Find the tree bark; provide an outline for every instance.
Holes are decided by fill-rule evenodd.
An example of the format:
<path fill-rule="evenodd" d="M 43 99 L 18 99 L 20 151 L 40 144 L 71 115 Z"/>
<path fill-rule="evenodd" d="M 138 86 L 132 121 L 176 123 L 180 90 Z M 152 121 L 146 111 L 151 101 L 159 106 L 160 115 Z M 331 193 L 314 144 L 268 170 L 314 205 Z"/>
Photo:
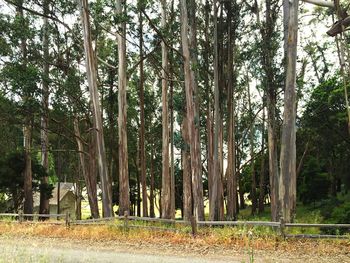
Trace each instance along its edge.
<path fill-rule="evenodd" d="M 287 16 L 284 17 L 288 26 L 287 36 L 285 36 L 287 49 L 286 52 L 287 56 L 286 71 L 285 94 L 284 95 L 284 109 L 282 130 L 281 143 L 280 167 L 279 194 L 280 217 L 281 215 L 286 222 L 291 222 L 294 218 L 296 206 L 296 158 L 295 129 L 296 113 L 295 106 L 296 98 L 295 94 L 296 84 L 296 70 L 297 48 L 298 18 L 298 10 L 299 0 L 284 0 L 284 6 Z"/>
<path fill-rule="evenodd" d="M 269 160 L 269 178 L 271 202 L 270 201 L 271 209 L 271 217 L 272 221 L 278 221 L 278 182 L 279 174 L 277 146 L 278 134 L 278 123 L 276 114 L 277 92 L 277 85 L 274 80 L 275 79 L 273 67 L 273 62 L 276 55 L 276 50 L 271 49 L 271 43 L 273 41 L 273 36 L 276 25 L 276 5 L 278 4 L 271 5 L 271 0 L 265 0 L 266 7 L 265 18 L 266 30 L 260 29 L 263 41 L 263 48 L 262 52 L 263 68 L 265 74 L 266 82 L 267 117 L 268 146 Z"/>
<path fill-rule="evenodd" d="M 25 214 L 33 214 L 33 205 L 32 182 L 32 161 L 31 154 L 32 134 L 32 130 L 31 123 L 32 123 L 30 111 L 29 109 L 24 121 L 23 133 L 24 141 L 24 152 L 25 166 L 23 174 L 24 180 L 24 185 L 23 189 L 24 193 L 24 205 L 23 209 Z M 26 41 L 27 41 L 26 37 L 22 34 L 20 42 L 20 47 L 22 59 L 22 65 L 25 70 L 27 66 L 27 45 Z M 19 0 L 18 5 L 16 9 L 16 18 L 23 20 L 23 26 L 26 27 L 24 20 L 23 7 L 23 0 Z M 23 100 L 23 104 L 27 106 L 28 101 L 31 95 L 26 90 L 22 99 Z"/>
<path fill-rule="evenodd" d="M 83 28 L 84 44 L 85 57 L 86 61 L 86 66 L 89 88 L 90 95 L 93 107 L 93 121 L 96 134 L 96 144 L 98 160 L 98 167 L 102 188 L 102 193 L 103 217 L 109 217 L 113 216 L 112 204 L 111 191 L 111 183 L 109 179 L 108 170 L 103 132 L 103 126 L 101 108 L 99 99 L 97 83 L 96 66 L 94 51 L 93 52 L 90 24 L 88 2 L 87 0 L 81 0 L 81 19 Z"/>
<path fill-rule="evenodd" d="M 190 44 L 190 40 L 188 38 L 188 32 L 191 31 L 193 35 L 195 31 L 193 28 L 189 28 L 187 4 L 185 0 L 180 0 L 181 12 L 181 36 L 183 53 L 185 82 L 186 104 L 188 126 L 190 147 L 191 166 L 193 209 L 194 216 L 199 220 L 204 220 L 204 215 L 203 192 L 201 176 L 202 166 L 201 168 L 200 153 L 201 149 L 199 139 L 199 116 L 196 114 L 197 110 L 196 99 L 194 95 L 196 91 L 196 83 L 195 74 L 193 71 L 193 67 L 195 66 L 194 61 L 191 61 Z"/>
<path fill-rule="evenodd" d="M 118 29 L 119 33 L 117 37 L 118 47 L 118 59 L 119 63 L 118 72 L 118 124 L 119 146 L 119 215 L 122 216 L 125 212 L 129 213 L 130 207 L 129 179 L 128 164 L 127 132 L 127 108 L 126 91 L 127 87 L 126 68 L 127 67 L 126 60 L 126 24 L 124 21 L 119 24 Z M 123 17 L 125 13 L 125 0 L 117 0 L 116 12 L 119 17 Z"/>
<path fill-rule="evenodd" d="M 154 145 L 152 145 L 151 148 L 150 168 L 150 197 L 149 195 L 150 203 L 150 217 L 153 218 L 155 217 L 155 201 L 154 196 L 155 186 L 154 188 L 155 183 L 153 163 L 154 161 Z"/>
<path fill-rule="evenodd" d="M 212 200 L 210 208 L 210 212 L 209 216 L 210 220 L 222 220 L 221 213 L 222 209 L 221 204 L 221 188 L 222 184 L 221 179 L 219 153 L 219 142 L 221 119 L 220 109 L 219 102 L 220 104 L 218 65 L 218 32 L 217 17 L 218 11 L 217 2 L 218 1 L 214 0 L 214 115 L 214 153 L 213 176 L 213 183 Z"/>
<path fill-rule="evenodd" d="M 251 124 L 250 127 L 249 142 L 250 140 L 250 154 L 251 162 L 250 160 L 251 174 L 251 194 L 252 206 L 251 215 L 255 215 L 257 207 L 256 183 L 255 167 L 255 163 L 254 142 L 254 125 L 255 119 L 254 121 L 254 116 L 251 104 L 251 97 L 250 90 L 249 79 L 247 76 L 248 85 L 247 83 L 248 93 L 248 103 L 250 119 Z"/>
<path fill-rule="evenodd" d="M 49 103 L 49 29 L 48 18 L 44 17 L 43 20 L 43 59 L 44 57 L 43 66 L 42 94 L 42 108 L 43 114 L 41 118 L 41 163 L 47 175 L 42 178 L 41 183 L 43 191 L 40 192 L 40 203 L 39 214 L 50 214 L 49 205 L 49 197 L 47 194 L 46 190 L 48 186 L 48 180 L 49 164 L 48 157 L 49 151 L 48 128 L 48 117 L 49 111 L 48 107 Z M 43 4 L 44 16 L 49 14 L 49 0 L 44 0 Z"/>
<path fill-rule="evenodd" d="M 169 69 L 168 52 L 166 44 L 163 40 L 161 44 L 162 48 L 162 218 L 171 219 L 174 212 L 171 209 L 171 180 L 169 166 L 169 124 L 168 101 L 168 73 L 169 75 L 168 67 Z M 161 26 L 164 31 L 166 28 L 166 15 L 167 9 L 166 0 L 161 0 Z"/>
<path fill-rule="evenodd" d="M 265 97 L 264 95 L 263 101 L 263 105 L 262 122 L 261 141 L 261 167 L 260 171 L 259 190 L 259 197 L 258 212 L 263 214 L 264 210 L 265 192 Z"/>
<path fill-rule="evenodd" d="M 185 144 L 184 148 L 182 151 L 182 156 L 183 176 L 183 211 L 184 220 L 190 220 L 192 215 L 192 200 L 191 179 L 191 166 L 189 148 L 188 122 L 186 117 L 183 118 L 182 127 L 182 136 L 184 140 L 184 144 Z"/>
<path fill-rule="evenodd" d="M 140 53 L 139 55 L 141 60 L 139 65 L 140 83 L 140 89 L 139 93 L 140 101 L 140 137 L 139 141 L 140 147 L 140 163 L 141 173 L 142 195 L 142 214 L 144 217 L 148 217 L 147 187 L 146 180 L 146 166 L 145 143 L 145 118 L 144 95 L 144 73 L 143 52 L 143 20 L 142 13 L 140 10 L 139 17 L 139 22 L 140 40 L 139 44 L 140 48 Z"/>
<path fill-rule="evenodd" d="M 77 118 L 75 117 L 73 121 L 73 125 L 74 129 L 75 137 L 79 153 L 79 159 L 81 170 L 86 186 L 91 215 L 94 219 L 99 217 L 99 213 L 97 195 L 96 174 L 96 170 L 92 169 L 88 169 L 90 168 L 86 165 L 85 159 L 83 141 L 82 143 L 81 136 L 79 126 L 79 122 Z M 89 149 L 89 165 L 90 165 L 95 162 L 90 158 L 94 158 L 94 154 Z"/>
<path fill-rule="evenodd" d="M 170 165 L 171 187 L 171 211 L 173 211 L 172 215 L 172 219 L 175 219 L 176 213 L 176 200 L 175 193 L 176 195 L 175 182 L 175 174 L 174 151 L 174 102 L 173 98 L 174 90 L 174 80 L 173 82 L 174 74 L 174 49 L 171 43 L 170 55 L 171 59 L 170 60 L 169 68 L 170 86 L 170 100 L 169 104 L 170 110 Z M 174 16 L 176 15 L 174 11 L 174 0 L 172 0 L 171 3 L 171 16 L 170 21 L 171 25 L 173 25 L 175 18 Z"/>
<path fill-rule="evenodd" d="M 236 169 L 235 159 L 236 161 L 235 150 L 235 106 L 234 95 L 235 75 L 233 71 L 233 58 L 235 42 L 235 36 L 232 27 L 232 18 L 233 20 L 232 12 L 233 6 L 231 2 L 229 2 L 228 11 L 228 48 L 227 59 L 228 95 L 227 99 L 228 121 L 228 129 L 227 142 L 228 146 L 227 161 L 227 168 L 226 172 L 227 178 L 227 220 L 235 220 L 237 215 L 236 216 L 237 206 L 236 208 L 237 200 L 236 201 L 237 194 L 237 181 L 235 167 Z"/>

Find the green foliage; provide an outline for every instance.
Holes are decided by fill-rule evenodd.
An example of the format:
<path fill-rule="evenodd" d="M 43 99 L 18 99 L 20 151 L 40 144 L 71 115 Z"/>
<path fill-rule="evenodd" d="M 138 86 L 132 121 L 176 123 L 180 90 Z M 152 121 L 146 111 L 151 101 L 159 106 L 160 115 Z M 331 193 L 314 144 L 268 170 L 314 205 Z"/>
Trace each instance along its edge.
<path fill-rule="evenodd" d="M 24 153 L 21 151 L 15 151 L 17 152 L 12 152 L 0 159 L 0 193 L 7 195 L 12 202 L 10 206 L 6 209 L 18 211 L 22 203 L 23 199 L 23 187 L 24 181 L 23 174 L 25 167 L 25 162 Z M 50 196 L 53 189 L 53 185 L 40 185 L 39 182 L 42 177 L 46 176 L 46 173 L 44 169 L 38 162 L 35 158 L 32 158 L 32 165 L 33 179 L 32 183 L 33 191 L 44 191 Z"/>
<path fill-rule="evenodd" d="M 331 183 L 328 173 L 322 171 L 319 161 L 315 158 L 310 157 L 310 158 L 305 166 L 301 175 L 298 179 L 299 181 L 298 185 L 299 193 L 299 197 L 302 202 L 306 204 L 319 200 L 327 198 L 330 189 Z"/>
<path fill-rule="evenodd" d="M 350 199 L 348 195 L 345 199 L 336 198 L 332 198 L 325 201 L 322 205 L 321 213 L 327 223 L 340 224 L 348 224 L 350 221 Z M 350 230 L 348 229 L 341 228 L 337 229 L 331 229 L 325 228 L 321 231 L 330 234 L 339 234 L 350 233 Z"/>

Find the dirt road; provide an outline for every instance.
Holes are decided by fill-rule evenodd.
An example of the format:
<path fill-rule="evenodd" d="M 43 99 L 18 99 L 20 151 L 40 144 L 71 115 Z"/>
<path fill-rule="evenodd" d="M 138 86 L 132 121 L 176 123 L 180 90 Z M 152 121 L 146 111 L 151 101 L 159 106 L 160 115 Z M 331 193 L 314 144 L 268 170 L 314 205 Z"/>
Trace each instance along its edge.
<path fill-rule="evenodd" d="M 149 263 L 153 262 L 162 263 L 191 263 L 228 262 L 226 259 L 216 259 L 212 257 L 207 258 L 191 255 L 186 256 L 170 255 L 161 251 L 147 251 L 143 249 L 138 250 L 132 249 L 122 244 L 109 244 L 103 248 L 100 244 L 96 245 L 85 242 L 73 242 L 69 240 L 46 238 L 30 238 L 8 237 L 0 237 L 0 262 L 85 262 L 115 262 L 132 263 L 136 262 Z M 230 258 L 229 262 L 242 262 L 241 260 Z"/>
<path fill-rule="evenodd" d="M 139 241 L 112 241 L 80 240 L 60 238 L 36 237 L 27 235 L 21 236 L 6 234 L 0 235 L 0 262 L 74 262 L 113 262 L 132 263 L 136 262 L 147 263 L 157 263 L 161 262 L 168 263 L 189 263 L 230 262 L 234 263 L 243 262 L 262 262 L 266 263 L 285 262 L 292 263 L 299 262 L 303 263 L 310 262 L 314 262 L 341 263 L 350 262 L 350 248 L 345 250 L 340 254 L 326 254 L 320 255 L 315 247 L 315 253 L 305 253 L 298 251 L 258 250 L 253 251 L 246 248 L 233 248 L 229 249 L 213 244 L 209 249 L 201 246 L 189 247 L 185 244 L 156 244 L 151 242 Z"/>

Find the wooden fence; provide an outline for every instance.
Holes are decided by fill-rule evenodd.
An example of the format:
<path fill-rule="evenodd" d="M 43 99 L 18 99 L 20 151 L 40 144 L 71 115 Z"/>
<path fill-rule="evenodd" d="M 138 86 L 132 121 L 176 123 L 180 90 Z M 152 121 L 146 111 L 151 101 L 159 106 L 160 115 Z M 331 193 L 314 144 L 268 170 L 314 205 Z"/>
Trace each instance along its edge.
<path fill-rule="evenodd" d="M 0 218 L 8 218 L 11 220 L 5 220 L 1 219 L 0 222 L 14 222 L 21 223 L 25 222 L 45 224 L 52 224 L 61 225 L 66 224 L 64 225 L 69 226 L 71 221 L 70 215 L 69 213 L 63 214 L 25 214 L 22 212 L 18 212 L 20 213 L 0 213 Z M 50 218 L 54 218 L 57 220 L 45 220 L 48 219 L 52 219 Z"/>
<path fill-rule="evenodd" d="M 284 238 L 325 238 L 350 239 L 350 235 L 337 235 L 315 234 L 286 234 L 286 228 L 309 228 L 346 229 L 350 230 L 350 224 L 320 224 L 298 223 L 285 223 L 282 218 L 279 222 L 257 221 L 197 221 L 193 216 L 190 221 L 169 219 L 129 216 L 126 212 L 123 216 L 119 216 L 104 218 L 81 220 L 71 220 L 69 213 L 63 214 L 55 214 L 43 215 L 39 214 L 7 213 L 0 213 L 0 218 L 5 217 L 9 217 L 16 222 L 21 223 L 28 220 L 32 223 L 49 224 L 59 224 L 68 226 L 73 225 L 104 225 L 110 223 L 114 224 L 117 219 L 121 222 L 120 226 L 127 232 L 130 228 L 144 228 L 152 230 L 169 231 L 179 232 L 182 231 L 188 231 L 188 229 L 180 228 L 176 227 L 176 225 L 189 226 L 193 235 L 197 235 L 199 227 L 218 227 L 229 226 L 227 227 L 242 226 L 253 227 L 255 226 L 270 227 L 277 231 Z M 134 221 L 166 224 L 168 226 L 161 226 L 133 224 Z M 43 218 L 53 218 L 62 219 L 53 221 L 49 220 L 39 220 Z M 7 220 L 0 220 L 0 222 L 14 222 Z"/>

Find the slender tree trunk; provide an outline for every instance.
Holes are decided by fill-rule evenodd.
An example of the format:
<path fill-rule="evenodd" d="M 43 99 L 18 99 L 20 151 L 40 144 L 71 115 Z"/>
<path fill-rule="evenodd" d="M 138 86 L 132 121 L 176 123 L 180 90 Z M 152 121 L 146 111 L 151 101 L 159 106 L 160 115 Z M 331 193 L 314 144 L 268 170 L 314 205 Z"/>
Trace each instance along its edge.
<path fill-rule="evenodd" d="M 209 82 L 211 77 L 209 73 L 210 72 L 210 68 L 209 55 L 211 51 L 210 48 L 209 26 L 210 22 L 210 13 L 211 7 L 208 0 L 206 0 L 205 7 L 205 12 L 204 16 L 205 24 L 205 49 L 203 53 L 204 61 L 206 70 L 208 73 L 203 76 L 205 76 L 204 80 L 206 91 L 207 104 L 206 115 L 206 123 L 207 145 L 207 165 L 208 181 L 209 207 L 213 207 L 213 199 L 212 195 L 213 191 L 213 171 L 214 161 L 213 157 L 214 153 L 213 138 L 213 122 L 212 113 L 211 90 L 211 86 Z"/>
<path fill-rule="evenodd" d="M 43 114 L 41 118 L 41 163 L 47 174 L 41 181 L 44 191 L 40 191 L 40 203 L 39 214 L 49 214 L 49 197 L 46 192 L 46 190 L 48 187 L 48 174 L 49 170 L 48 155 L 49 151 L 48 130 L 48 117 L 49 109 L 48 111 L 49 97 L 49 36 L 48 19 L 44 17 L 43 22 L 44 22 L 43 29 L 43 55 L 44 59 L 43 63 L 42 100 L 42 106 Z M 43 1 L 44 15 L 48 15 L 49 11 L 49 0 Z"/>
<path fill-rule="evenodd" d="M 162 218 L 171 219 L 173 216 L 174 211 L 171 210 L 171 177 L 169 168 L 169 124 L 168 101 L 168 80 L 169 69 L 168 52 L 166 44 L 163 40 L 161 44 L 162 48 Z M 166 19 L 166 15 L 167 9 L 166 0 L 161 0 L 161 26 L 164 31 L 167 24 Z"/>
<path fill-rule="evenodd" d="M 137 207 L 136 214 L 138 217 L 141 217 L 141 190 L 140 183 L 141 185 L 140 178 L 140 159 L 139 155 L 140 155 L 139 151 L 137 151 L 137 155 L 135 160 L 135 164 L 137 168 L 136 177 L 137 195 L 136 199 L 136 203 Z M 139 150 L 139 147 L 138 148 Z"/>
<path fill-rule="evenodd" d="M 281 143 L 280 167 L 279 194 L 280 214 L 286 222 L 291 222 L 294 218 L 296 206 L 296 157 L 295 130 L 296 112 L 295 108 L 296 98 L 295 94 L 296 86 L 296 70 L 297 48 L 298 20 L 298 10 L 299 0 L 284 0 L 284 6 L 285 14 L 288 14 L 283 18 L 287 20 L 288 30 L 285 38 L 288 40 L 286 44 L 287 63 L 286 64 L 286 76 L 284 100 L 284 110 L 282 130 Z"/>
<path fill-rule="evenodd" d="M 142 195 L 142 214 L 144 217 L 148 217 L 147 187 L 146 180 L 146 166 L 145 143 L 145 118 L 144 95 L 144 64 L 142 59 L 143 57 L 143 20 L 142 13 L 140 10 L 139 15 L 139 22 L 140 40 L 139 44 L 140 48 L 140 53 L 139 55 L 141 60 L 139 65 L 140 83 L 140 89 L 139 93 L 140 103 L 140 137 L 139 141 L 140 147 L 140 163 L 141 173 Z"/>
<path fill-rule="evenodd" d="M 98 218 L 99 216 L 98 202 L 97 198 L 96 179 L 93 179 L 93 177 L 96 177 L 95 171 L 93 169 L 89 169 L 85 162 L 84 149 L 83 143 L 81 137 L 79 126 L 79 122 L 77 118 L 75 117 L 73 121 L 74 131 L 79 153 L 79 158 L 80 162 L 81 172 L 85 181 L 90 209 L 91 215 L 94 218 Z M 92 151 L 89 151 L 90 155 L 89 154 L 90 161 L 93 156 L 91 156 Z M 89 162 L 89 166 L 90 165 L 95 162 L 93 161 L 94 162 Z"/>
<path fill-rule="evenodd" d="M 210 211 L 215 205 L 215 199 L 213 195 L 214 191 L 214 187 L 213 183 L 214 179 L 214 143 L 213 138 L 214 140 L 213 123 L 213 119 L 210 100 L 208 103 L 207 116 L 207 123 L 208 149 L 207 157 L 208 175 L 208 183 L 209 201 L 209 205 Z M 209 100 L 211 99 L 208 96 Z"/>
<path fill-rule="evenodd" d="M 89 87 L 90 95 L 93 107 L 93 117 L 94 127 L 96 131 L 96 142 L 98 157 L 98 167 L 102 188 L 102 193 L 103 217 L 109 217 L 113 216 L 112 206 L 111 189 L 111 184 L 109 179 L 108 170 L 103 132 L 103 126 L 101 109 L 98 92 L 97 81 L 95 57 L 94 52 L 92 46 L 92 42 L 90 24 L 88 2 L 87 0 L 81 0 L 81 19 L 83 27 L 84 45 L 86 63 L 86 67 Z"/>
<path fill-rule="evenodd" d="M 273 63 L 276 50 L 271 50 L 271 43 L 273 40 L 273 35 L 276 22 L 274 11 L 276 13 L 276 3 L 273 7 L 271 4 L 271 0 L 266 0 L 266 10 L 265 14 L 266 22 L 266 29 L 261 31 L 263 42 L 262 61 L 263 59 L 263 69 L 265 73 L 267 97 L 267 122 L 268 142 L 269 164 L 269 175 L 270 189 L 271 203 L 270 201 L 271 209 L 271 217 L 272 221 L 278 221 L 278 191 L 279 169 L 278 164 L 277 141 L 278 135 L 277 126 L 278 124 L 276 114 L 276 109 L 277 95 L 276 88 L 277 86 L 274 81 Z"/>
<path fill-rule="evenodd" d="M 263 101 L 263 105 L 262 122 L 261 141 L 261 167 L 260 171 L 259 190 L 259 199 L 258 212 L 263 214 L 264 210 L 265 192 L 265 100 L 265 96 L 264 95 Z"/>
<path fill-rule="evenodd" d="M 251 192 L 252 206 L 251 215 L 255 215 L 257 207 L 256 183 L 255 166 L 254 140 L 254 115 L 251 104 L 251 100 L 250 87 L 249 83 L 247 84 L 248 90 L 248 103 L 250 119 L 251 123 L 250 130 L 250 136 L 249 134 L 250 140 L 250 153 L 251 163 L 250 161 L 251 169 Z M 247 81 L 249 81 L 249 78 L 247 78 Z"/>
<path fill-rule="evenodd" d="M 33 214 L 33 205 L 32 182 L 32 164 L 31 153 L 32 135 L 31 118 L 30 109 L 28 109 L 28 112 L 25 118 L 25 123 L 23 128 L 24 146 L 24 157 L 25 161 L 24 176 L 24 213 L 29 214 Z M 27 46 L 26 41 L 27 41 L 26 37 L 22 34 L 21 39 L 20 46 L 22 58 L 22 65 L 25 70 L 27 66 Z M 24 20 L 23 7 L 23 0 L 18 0 L 18 6 L 16 10 L 16 17 L 22 21 L 25 28 L 27 23 Z M 25 91 L 22 99 L 24 104 L 26 105 L 31 96 L 29 92 Z"/>
<path fill-rule="evenodd" d="M 221 179 L 219 155 L 219 142 L 221 117 L 220 113 L 220 109 L 219 102 L 220 104 L 218 65 L 218 32 L 217 17 L 218 9 L 216 0 L 214 0 L 214 114 L 214 151 L 213 184 L 212 199 L 209 216 L 211 220 L 222 220 L 221 215 L 221 209 L 222 211 L 221 202 L 221 190 L 222 184 Z"/>
<path fill-rule="evenodd" d="M 181 36 L 183 53 L 185 82 L 186 104 L 188 126 L 190 147 L 191 166 L 193 209 L 193 213 L 196 218 L 200 220 L 204 220 L 203 187 L 202 189 L 201 172 L 200 152 L 199 133 L 199 116 L 195 114 L 197 113 L 196 99 L 194 95 L 196 91 L 195 85 L 196 85 L 195 75 L 193 71 L 193 61 L 191 61 L 190 44 L 188 37 L 189 28 L 188 17 L 188 12 L 186 2 L 185 0 L 180 0 L 181 12 Z M 192 35 L 195 31 L 191 28 Z"/>
<path fill-rule="evenodd" d="M 296 174 L 296 178 L 298 178 L 302 170 L 305 158 L 308 152 L 310 144 L 310 141 L 306 141 L 308 142 L 306 143 L 304 151 L 297 167 Z"/>
<path fill-rule="evenodd" d="M 153 218 L 155 217 L 155 204 L 154 193 L 155 189 L 154 184 L 155 186 L 154 170 L 153 166 L 154 158 L 154 148 L 153 144 L 151 150 L 150 167 L 150 198 L 150 217 Z"/>
<path fill-rule="evenodd" d="M 75 202 L 75 216 L 76 220 L 81 220 L 82 211 L 81 210 L 82 192 L 82 186 L 80 180 L 82 169 L 82 168 L 78 161 L 78 171 L 75 182 Z"/>
<path fill-rule="evenodd" d="M 126 25 L 124 21 L 119 24 L 118 31 L 119 33 L 117 38 L 118 46 L 118 59 L 119 63 L 118 72 L 118 109 L 118 123 L 119 145 L 119 216 L 124 215 L 124 212 L 129 212 L 130 206 L 129 180 L 128 163 L 127 133 L 127 106 L 126 93 L 127 85 L 126 70 L 127 66 L 126 61 Z M 117 0 L 116 12 L 118 16 L 123 16 L 125 13 L 125 0 Z"/>
<path fill-rule="evenodd" d="M 228 92 L 227 102 L 228 118 L 228 129 L 227 142 L 228 146 L 227 163 L 227 169 L 226 173 L 227 177 L 227 220 L 235 220 L 237 208 L 236 207 L 237 199 L 236 201 L 237 193 L 237 181 L 235 167 L 236 166 L 235 161 L 236 158 L 235 153 L 235 114 L 234 91 L 234 86 L 233 59 L 233 55 L 235 43 L 235 36 L 233 35 L 232 22 L 232 12 L 233 6 L 231 2 L 229 2 L 228 11 L 228 39 L 227 60 Z"/>
<path fill-rule="evenodd" d="M 197 5 L 195 0 L 189 0 L 188 7 L 189 39 L 189 43 L 191 67 L 191 80 L 193 89 L 194 109 L 195 132 L 194 135 L 195 144 L 196 172 L 192 181 L 192 187 L 195 192 L 194 198 L 196 198 L 195 204 L 195 208 L 198 213 L 198 218 L 204 221 L 204 211 L 203 194 L 202 171 L 201 155 L 200 132 L 200 93 L 198 87 L 197 81 L 200 77 L 197 70 L 194 68 L 198 65 L 197 42 L 197 25 L 196 21 L 197 19 Z"/>
<path fill-rule="evenodd" d="M 191 166 L 189 148 L 188 122 L 186 118 L 186 117 L 183 118 L 182 127 L 182 136 L 184 140 L 185 144 L 185 146 L 182 152 L 183 177 L 183 202 L 184 220 L 190 220 L 192 215 L 192 201 L 191 180 Z"/>
<path fill-rule="evenodd" d="M 174 220 L 176 215 L 176 211 L 175 182 L 175 173 L 174 152 L 174 103 L 173 99 L 174 87 L 174 80 L 173 82 L 174 74 L 174 61 L 173 48 L 171 48 L 170 53 L 170 57 L 171 57 L 170 61 L 169 74 L 171 80 L 170 81 L 170 100 L 169 104 L 170 108 L 170 165 L 171 187 L 171 205 L 172 217 Z M 172 0 L 171 3 L 171 22 L 170 20 L 171 25 L 173 25 L 175 20 L 174 16 L 176 15 L 174 11 L 174 0 Z"/>

